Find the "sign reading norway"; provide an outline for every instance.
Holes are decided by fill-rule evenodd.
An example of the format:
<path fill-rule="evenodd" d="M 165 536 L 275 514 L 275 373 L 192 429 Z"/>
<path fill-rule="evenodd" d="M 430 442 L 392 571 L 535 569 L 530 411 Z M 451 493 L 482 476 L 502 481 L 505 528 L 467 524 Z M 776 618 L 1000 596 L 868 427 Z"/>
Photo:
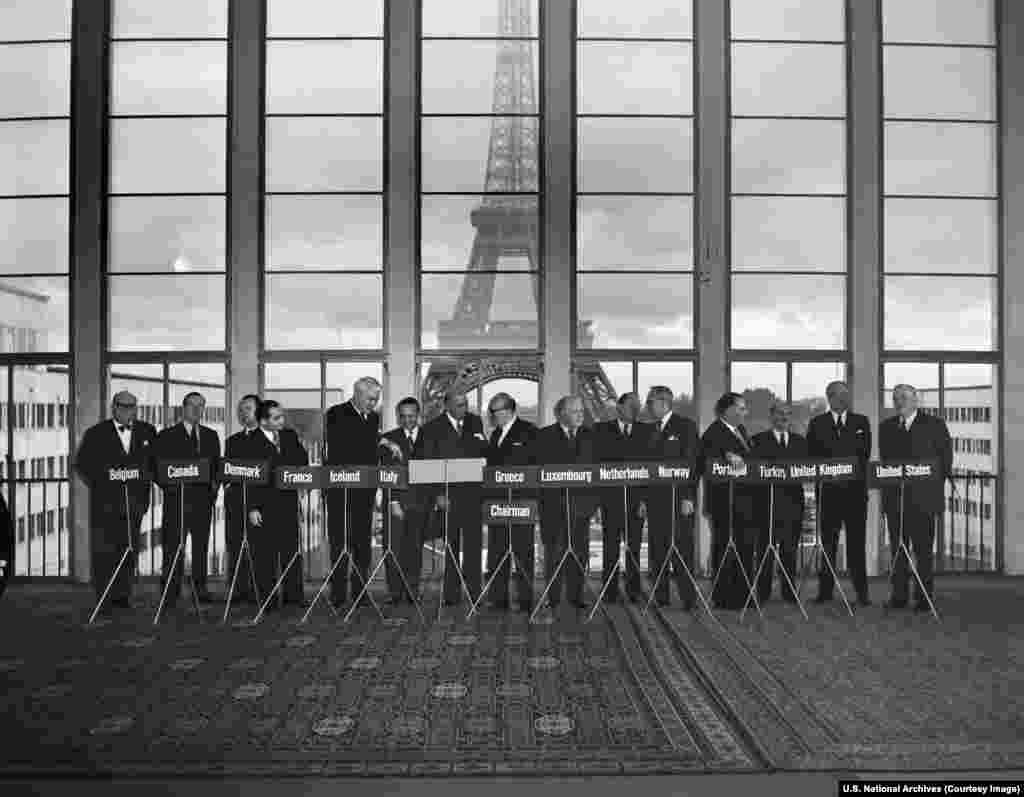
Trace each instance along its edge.
<path fill-rule="evenodd" d="M 236 483 L 243 483 L 251 485 L 262 485 L 268 483 L 269 467 L 269 461 L 226 459 L 221 461 L 219 469 L 218 478 L 221 482 Z"/>
<path fill-rule="evenodd" d="M 901 461 L 892 460 L 883 462 L 873 461 L 869 463 L 870 483 L 876 486 L 895 485 L 901 482 L 908 481 L 924 481 L 941 478 L 942 474 L 938 460 L 923 460 Z"/>
<path fill-rule="evenodd" d="M 208 458 L 195 459 L 157 460 L 156 479 L 161 486 L 173 486 L 178 484 L 201 483 L 209 483 L 211 479 L 211 464 Z"/>
<path fill-rule="evenodd" d="M 827 482 L 841 482 L 861 478 L 860 466 L 857 458 L 833 458 L 827 459 L 771 460 L 744 459 L 741 465 L 733 465 L 723 460 L 709 460 L 706 465 L 705 476 L 711 482 L 770 483 L 788 483 L 812 481 Z"/>
<path fill-rule="evenodd" d="M 488 499 L 483 502 L 483 521 L 490 523 L 501 522 L 515 524 L 524 524 L 531 525 L 538 521 L 539 515 L 537 501 L 532 499 L 522 500 L 504 500 Z"/>
<path fill-rule="evenodd" d="M 633 464 L 619 463 L 603 464 L 596 467 L 597 485 L 608 485 L 649 484 L 688 482 L 692 479 L 694 468 L 690 462 L 658 462 Z"/>

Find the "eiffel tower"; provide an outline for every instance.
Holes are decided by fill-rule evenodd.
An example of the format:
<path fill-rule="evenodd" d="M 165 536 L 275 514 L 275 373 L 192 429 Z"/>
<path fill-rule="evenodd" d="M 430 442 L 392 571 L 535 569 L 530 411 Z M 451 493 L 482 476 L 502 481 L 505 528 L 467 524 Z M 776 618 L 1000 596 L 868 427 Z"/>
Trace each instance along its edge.
<path fill-rule="evenodd" d="M 469 216 L 475 232 L 467 273 L 450 320 L 439 323 L 438 338 L 440 349 L 475 348 L 533 348 L 538 337 L 537 322 L 490 321 L 497 269 L 504 259 L 526 260 L 532 273 L 532 292 L 537 308 L 542 307 L 537 271 L 539 266 L 537 249 L 539 221 L 536 197 L 522 195 L 539 191 L 537 106 L 532 52 L 537 42 L 526 38 L 532 35 L 531 0 L 498 0 L 497 36 L 502 37 L 497 55 L 492 108 L 493 112 L 483 201 Z M 466 357 L 455 363 L 432 363 L 422 387 L 422 402 L 427 419 L 442 412 L 443 396 L 449 386 L 468 391 L 497 378 L 519 378 L 539 382 L 542 373 L 538 357 L 495 357 Z M 584 400 L 588 422 L 605 417 L 609 400 L 615 402 L 615 388 L 599 365 L 577 366 L 577 388 Z M 592 341 L 591 321 L 578 323 L 577 340 L 584 346 Z"/>

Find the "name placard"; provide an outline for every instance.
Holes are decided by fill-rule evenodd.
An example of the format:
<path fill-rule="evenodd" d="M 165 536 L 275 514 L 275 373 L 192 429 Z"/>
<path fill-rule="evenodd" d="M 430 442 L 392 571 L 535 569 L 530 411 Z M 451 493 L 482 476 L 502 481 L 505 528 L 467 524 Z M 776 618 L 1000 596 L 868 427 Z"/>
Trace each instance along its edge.
<path fill-rule="evenodd" d="M 483 502 L 483 521 L 491 523 L 499 522 L 504 523 L 532 525 L 537 521 L 539 515 L 537 501 L 528 499 L 507 501 L 503 500 L 488 499 Z"/>
<path fill-rule="evenodd" d="M 610 463 L 596 466 L 596 478 L 598 484 L 611 486 L 635 484 L 667 484 L 687 482 L 693 478 L 694 470 L 690 462 L 674 462 Z"/>
<path fill-rule="evenodd" d="M 869 463 L 869 473 L 870 483 L 874 486 L 880 486 L 895 485 L 902 481 L 924 481 L 941 478 L 942 474 L 937 460 L 891 460 L 889 461 L 873 461 Z"/>
<path fill-rule="evenodd" d="M 280 466 L 274 469 L 275 485 L 278 489 L 301 490 L 320 489 L 323 470 L 321 466 L 310 466 Z"/>
<path fill-rule="evenodd" d="M 232 483 L 243 483 L 251 485 L 262 485 L 268 483 L 270 466 L 269 461 L 254 460 L 226 459 L 221 461 L 218 474 L 218 479 L 223 482 Z"/>
<path fill-rule="evenodd" d="M 376 468 L 377 474 L 377 486 L 384 488 L 404 488 L 408 486 L 408 477 L 407 468 L 396 466 L 380 466 Z"/>
<path fill-rule="evenodd" d="M 491 487 L 514 488 L 523 488 L 536 487 L 538 483 L 538 468 L 534 466 L 494 466 L 485 468 L 483 474 L 485 486 Z"/>
<path fill-rule="evenodd" d="M 118 466 L 108 466 L 106 470 L 107 482 L 114 484 L 127 484 L 151 481 L 153 476 L 140 465 L 127 464 L 123 464 Z"/>
<path fill-rule="evenodd" d="M 179 484 L 202 483 L 209 483 L 211 479 L 211 471 L 210 460 L 205 458 L 194 459 L 157 460 L 156 477 L 158 483 L 163 486 L 175 486 Z"/>
<path fill-rule="evenodd" d="M 566 465 L 546 465 L 538 467 L 538 484 L 542 487 L 578 487 L 593 486 L 596 482 L 596 466 L 590 465 L 582 465 L 568 464 Z"/>
<path fill-rule="evenodd" d="M 357 488 L 366 488 L 375 487 L 377 466 L 362 466 L 328 465 L 323 467 L 323 472 L 320 485 L 322 489 Z"/>

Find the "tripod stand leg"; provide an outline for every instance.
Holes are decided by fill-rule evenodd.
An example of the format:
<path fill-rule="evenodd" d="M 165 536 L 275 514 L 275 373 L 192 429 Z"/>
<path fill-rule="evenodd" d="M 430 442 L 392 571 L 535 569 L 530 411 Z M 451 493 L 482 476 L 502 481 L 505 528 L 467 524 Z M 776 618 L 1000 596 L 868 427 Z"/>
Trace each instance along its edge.
<path fill-rule="evenodd" d="M 520 572 L 523 569 L 512 551 L 511 546 L 505 551 L 491 575 L 482 588 L 480 595 L 472 605 L 466 617 L 467 620 L 479 611 L 479 605 L 483 602 L 488 593 L 493 583 L 497 578 L 505 564 L 508 560 L 510 570 L 513 562 L 515 563 Z"/>
<path fill-rule="evenodd" d="M 696 594 L 700 599 L 702 604 L 709 615 L 718 622 L 703 592 L 700 588 L 694 575 L 679 551 L 674 544 L 670 550 L 670 556 L 674 552 L 679 562 L 683 567 L 693 587 Z"/>
<path fill-rule="evenodd" d="M 655 598 L 656 592 L 661 580 L 668 568 L 670 561 L 670 556 L 666 555 L 665 559 L 654 582 L 651 587 L 649 598 L 643 610 L 642 614 L 646 615 L 651 605 Z"/>
<path fill-rule="evenodd" d="M 133 551 L 130 547 L 125 549 L 118 565 L 110 579 L 96 606 L 93 611 L 88 622 L 91 626 L 100 610 L 119 574 L 121 569 L 125 563 L 129 554 Z"/>
<path fill-rule="evenodd" d="M 597 610 L 603 603 L 604 597 L 612 582 L 618 577 L 620 570 L 620 563 L 616 561 L 609 576 L 605 581 L 599 594 L 585 622 L 590 622 L 593 618 Z"/>
<path fill-rule="evenodd" d="M 239 550 L 233 575 L 227 596 L 225 610 L 222 619 L 222 624 L 227 622 L 240 569 L 243 561 L 243 557 L 248 549 L 248 538 L 246 533 L 243 533 L 242 543 Z"/>
<path fill-rule="evenodd" d="M 165 605 L 178 563 L 183 551 L 185 543 L 183 537 L 179 543 L 172 564 L 171 571 L 167 576 L 165 582 L 165 586 L 162 597 L 153 621 L 153 626 L 159 623 Z"/>
<path fill-rule="evenodd" d="M 286 577 L 291 568 L 297 560 L 301 551 L 295 551 L 287 566 L 283 570 L 275 585 L 260 608 L 258 613 L 251 623 L 258 624 L 274 596 L 281 588 Z"/>
<path fill-rule="evenodd" d="M 562 568 L 570 555 L 571 549 L 567 548 L 551 575 L 529 619 L 532 624 L 537 614 L 543 606 L 546 598 L 552 586 L 556 581 Z"/>
<path fill-rule="evenodd" d="M 310 614 L 320 599 L 330 583 L 336 570 L 343 559 L 350 556 L 349 552 L 345 549 L 339 554 L 326 577 L 317 592 L 300 622 L 305 624 Z M 331 602 L 327 603 L 333 614 L 337 617 L 338 613 Z"/>
<path fill-rule="evenodd" d="M 354 599 L 351 607 L 344 617 L 342 622 L 348 622 L 364 595 L 368 598 L 377 612 L 380 619 L 384 619 L 383 613 L 371 594 L 369 592 L 369 587 L 376 575 L 385 564 L 387 556 L 390 552 L 389 549 L 380 559 L 365 581 L 359 593 Z"/>

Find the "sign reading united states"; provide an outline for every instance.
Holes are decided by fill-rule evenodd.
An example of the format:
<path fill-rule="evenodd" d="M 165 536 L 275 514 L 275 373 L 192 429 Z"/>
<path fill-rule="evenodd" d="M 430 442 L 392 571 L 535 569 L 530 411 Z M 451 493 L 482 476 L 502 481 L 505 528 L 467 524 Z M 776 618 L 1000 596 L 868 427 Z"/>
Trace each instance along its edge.
<path fill-rule="evenodd" d="M 902 481 L 924 481 L 941 478 L 942 474 L 938 460 L 889 460 L 887 461 L 873 461 L 869 463 L 869 471 L 871 483 L 876 486 L 880 486 L 896 484 Z"/>

